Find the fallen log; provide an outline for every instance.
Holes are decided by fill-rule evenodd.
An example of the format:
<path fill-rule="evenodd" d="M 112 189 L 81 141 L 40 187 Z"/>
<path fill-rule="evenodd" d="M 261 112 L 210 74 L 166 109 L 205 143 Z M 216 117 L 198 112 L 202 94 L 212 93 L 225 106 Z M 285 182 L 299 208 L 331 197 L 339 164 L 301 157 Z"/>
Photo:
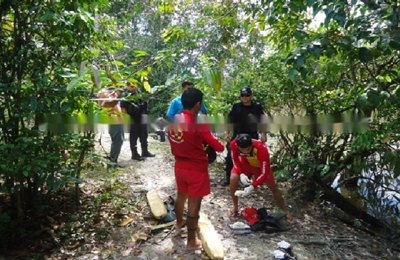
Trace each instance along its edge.
<path fill-rule="evenodd" d="M 377 233 L 381 233 L 383 231 L 388 227 L 385 223 L 374 217 L 369 214 L 363 210 L 355 206 L 345 198 L 338 192 L 331 187 L 325 184 L 320 180 L 317 179 L 316 182 L 323 190 L 323 194 L 322 198 L 326 200 L 331 202 L 346 213 L 356 218 L 361 220 L 370 225 L 370 229 Z"/>
<path fill-rule="evenodd" d="M 198 223 L 199 227 L 199 235 L 202 242 L 202 244 L 203 248 L 208 256 L 212 259 L 223 259 L 224 257 L 224 252 L 222 243 L 214 227 L 210 221 L 207 215 L 203 213 L 200 213 L 200 218 Z"/>
<path fill-rule="evenodd" d="M 157 190 L 150 190 L 146 195 L 151 212 L 156 219 L 160 219 L 166 216 L 168 212 L 167 211 L 166 207 L 159 194 Z"/>

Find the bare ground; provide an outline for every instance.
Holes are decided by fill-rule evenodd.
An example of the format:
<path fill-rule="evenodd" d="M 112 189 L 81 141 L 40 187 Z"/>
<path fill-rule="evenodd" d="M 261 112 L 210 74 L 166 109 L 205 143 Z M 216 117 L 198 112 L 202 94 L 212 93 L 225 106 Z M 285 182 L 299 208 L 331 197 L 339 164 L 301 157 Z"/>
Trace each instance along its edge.
<path fill-rule="evenodd" d="M 40 226 L 39 230 L 27 237 L 22 243 L 7 251 L 1 259 L 208 259 L 207 255 L 201 250 L 190 253 L 185 251 L 186 238 L 175 238 L 172 227 L 151 231 L 151 227 L 160 224 L 151 215 L 145 196 L 146 192 L 153 188 L 158 189 L 164 201 L 170 196 L 175 197 L 175 184 L 173 172 L 173 158 L 170 152 L 168 142 L 160 142 L 149 136 L 150 150 L 157 155 L 142 162 L 130 160 L 129 140 L 125 140 L 119 163 L 126 167 L 119 169 L 104 169 L 105 160 L 98 156 L 93 156 L 92 169 L 85 176 L 80 186 L 81 194 L 80 206 L 78 211 L 71 206 L 72 199 L 62 193 L 65 198 L 55 200 L 53 208 L 48 210 L 47 216 L 35 226 Z M 204 198 L 201 211 L 207 214 L 219 235 L 225 251 L 225 259 L 273 259 L 272 252 L 277 249 L 277 243 L 284 240 L 291 244 L 297 259 L 400 259 L 399 249 L 389 245 L 390 241 L 347 225 L 334 216 L 332 207 L 313 203 L 299 204 L 287 192 L 289 184 L 280 181 L 279 185 L 290 208 L 295 217 L 295 221 L 289 231 L 269 234 L 262 232 L 258 232 L 245 235 L 234 235 L 227 224 L 243 219 L 230 220 L 227 214 L 231 204 L 228 188 L 220 185 L 223 174 L 223 155 L 210 167 L 211 187 L 211 194 Z M 270 213 L 274 210 L 271 193 L 265 187 L 261 187 L 251 196 L 241 200 L 241 207 L 266 207 Z M 96 154 L 105 155 L 104 151 L 109 150 L 110 140 L 107 134 L 101 136 L 101 145 L 96 145 Z"/>
<path fill-rule="evenodd" d="M 342 223 L 331 214 L 332 210 L 320 205 L 294 205 L 290 196 L 286 191 L 286 183 L 279 183 L 288 204 L 295 216 L 295 221 L 289 231 L 270 234 L 259 232 L 246 235 L 234 235 L 228 226 L 232 221 L 227 214 L 231 204 L 228 188 L 220 185 L 223 174 L 223 158 L 222 154 L 210 168 L 211 185 L 212 193 L 204 198 L 201 211 L 207 214 L 218 233 L 225 250 L 225 259 L 272 259 L 272 252 L 277 249 L 277 242 L 284 240 L 290 243 L 298 259 L 395 259 L 399 257 L 399 251 L 393 251 L 382 238 L 376 237 Z M 143 219 L 135 221 L 135 225 L 117 228 L 112 232 L 118 240 L 120 251 L 112 257 L 143 259 L 207 259 L 206 253 L 200 251 L 189 253 L 185 251 L 185 238 L 175 238 L 171 227 L 155 232 L 149 233 L 148 226 L 159 224 L 152 219 L 147 205 L 142 204 L 143 215 L 138 214 Z M 173 172 L 173 158 L 169 150 L 168 142 L 162 142 L 149 138 L 151 151 L 157 154 L 155 158 L 149 158 L 142 162 L 134 162 L 130 160 L 129 143 L 125 141 L 121 158 L 121 164 L 128 166 L 120 177 L 123 181 L 128 183 L 132 190 L 132 201 L 135 197 L 142 196 L 148 190 L 152 188 L 158 189 L 163 199 L 167 200 L 168 196 L 175 196 L 175 186 Z M 241 207 L 265 207 L 271 212 L 273 211 L 272 198 L 269 190 L 263 187 L 250 197 L 241 200 Z M 107 147 L 108 137 L 103 137 L 105 145 Z M 137 239 L 141 233 L 144 240 Z"/>

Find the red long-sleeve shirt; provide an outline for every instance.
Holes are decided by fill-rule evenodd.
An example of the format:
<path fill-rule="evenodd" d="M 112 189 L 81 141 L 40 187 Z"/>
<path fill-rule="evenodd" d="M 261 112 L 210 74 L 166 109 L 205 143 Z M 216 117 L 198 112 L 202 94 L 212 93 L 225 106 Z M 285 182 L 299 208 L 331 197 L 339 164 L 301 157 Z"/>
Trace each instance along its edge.
<path fill-rule="evenodd" d="M 175 156 L 175 167 L 189 170 L 202 171 L 208 171 L 208 158 L 204 149 L 206 144 L 210 145 L 215 151 L 220 152 L 224 151 L 224 145 L 211 133 L 209 125 L 205 124 L 196 124 L 196 115 L 185 109 L 181 114 L 175 116 L 179 123 L 168 126 L 168 137 L 170 142 L 172 154 Z"/>
<path fill-rule="evenodd" d="M 231 141 L 230 146 L 231 150 L 231 154 L 233 161 L 234 166 L 233 170 L 236 174 L 245 173 L 246 175 L 250 175 L 254 174 L 258 177 L 252 182 L 252 186 L 255 188 L 261 184 L 267 182 L 274 182 L 274 177 L 270 165 L 270 158 L 268 150 L 266 146 L 260 141 L 252 138 L 252 144 L 253 148 L 249 156 L 245 156 L 241 155 L 237 145 L 236 140 Z"/>

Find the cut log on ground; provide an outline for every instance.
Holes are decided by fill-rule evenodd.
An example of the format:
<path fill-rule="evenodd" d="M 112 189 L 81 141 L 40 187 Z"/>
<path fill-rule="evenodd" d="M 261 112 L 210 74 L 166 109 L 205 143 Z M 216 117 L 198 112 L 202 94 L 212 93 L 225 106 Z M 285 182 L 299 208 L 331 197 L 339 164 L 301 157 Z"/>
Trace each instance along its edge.
<path fill-rule="evenodd" d="M 157 190 L 152 190 L 148 192 L 146 196 L 150 207 L 151 212 L 156 219 L 160 219 L 166 216 L 167 215 L 167 211 L 166 207 L 159 194 Z"/>
<path fill-rule="evenodd" d="M 223 259 L 224 257 L 224 252 L 222 243 L 214 227 L 210 221 L 207 215 L 203 213 L 200 213 L 199 226 L 199 232 L 200 238 L 202 242 L 203 248 L 208 256 L 212 259 Z"/>

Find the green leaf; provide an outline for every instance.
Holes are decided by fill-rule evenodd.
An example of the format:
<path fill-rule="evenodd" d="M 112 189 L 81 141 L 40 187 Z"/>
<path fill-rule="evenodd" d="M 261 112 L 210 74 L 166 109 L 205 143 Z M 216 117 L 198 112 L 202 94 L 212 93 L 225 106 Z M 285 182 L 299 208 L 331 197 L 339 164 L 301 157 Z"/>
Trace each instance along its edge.
<path fill-rule="evenodd" d="M 385 83 L 391 83 L 392 81 L 392 77 L 390 75 L 386 74 L 387 75 L 379 75 L 377 78 L 380 82 Z"/>
<path fill-rule="evenodd" d="M 396 163 L 395 161 L 394 172 L 394 178 L 398 178 L 400 175 L 400 158 L 397 158 Z"/>
<path fill-rule="evenodd" d="M 338 24 L 342 27 L 344 27 L 344 26 L 346 22 L 346 13 L 343 11 L 339 11 L 341 12 L 336 13 L 334 17 L 334 18 Z"/>
<path fill-rule="evenodd" d="M 316 57 L 319 57 L 321 53 L 321 49 L 320 45 L 312 44 L 314 45 L 311 45 L 308 49 L 308 50 L 310 53 L 311 54 Z"/>
<path fill-rule="evenodd" d="M 296 69 L 293 68 L 289 70 L 289 72 L 288 76 L 291 81 L 294 82 L 296 81 L 296 77 L 300 74 L 299 73 Z"/>
<path fill-rule="evenodd" d="M 216 93 L 220 93 L 222 88 L 222 74 L 220 69 L 208 69 L 203 71 L 203 77 L 206 84 L 210 87 L 214 89 Z"/>
<path fill-rule="evenodd" d="M 173 6 L 172 1 L 161 1 L 161 2 L 158 7 L 158 10 L 160 14 L 169 14 L 173 13 L 174 9 L 174 4 Z"/>
<path fill-rule="evenodd" d="M 148 81 L 144 81 L 143 84 L 144 89 L 148 92 L 152 91 L 151 90 L 151 86 Z"/>
<path fill-rule="evenodd" d="M 330 22 L 334 16 L 336 14 L 329 8 L 328 7 L 325 11 L 325 16 L 326 14 L 325 21 L 325 26 L 328 27 Z"/>
<path fill-rule="evenodd" d="M 373 89 L 369 89 L 367 92 L 368 102 L 372 107 L 376 107 L 380 104 L 381 98 L 380 93 L 377 91 Z"/>
<path fill-rule="evenodd" d="M 364 93 L 357 98 L 357 102 L 356 102 L 360 108 L 366 108 L 368 103 L 368 98 L 366 93 Z"/>
<path fill-rule="evenodd" d="M 67 78 L 74 78 L 78 76 L 76 73 L 72 73 L 68 71 L 67 71 L 59 76 L 62 76 L 60 77 Z"/>
<path fill-rule="evenodd" d="M 397 158 L 396 154 L 392 151 L 386 151 L 383 156 L 383 159 L 385 163 L 389 164 L 394 165 L 397 160 Z"/>
<path fill-rule="evenodd" d="M 88 67 L 84 64 L 81 64 L 80 73 L 79 71 L 79 76 L 74 78 L 70 82 L 67 86 L 67 91 L 71 91 L 77 87 L 79 82 L 85 77 L 87 72 L 89 71 Z"/>
<path fill-rule="evenodd" d="M 123 67 L 125 64 L 123 62 L 115 60 L 116 61 L 112 61 L 112 64 L 118 66 Z"/>
<path fill-rule="evenodd" d="M 399 50 L 400 50 L 400 42 L 393 40 L 392 39 L 389 43 L 389 46 L 394 49 Z"/>
<path fill-rule="evenodd" d="M 296 66 L 298 67 L 302 67 L 305 63 L 305 57 L 302 55 L 297 55 L 295 58 L 296 62 Z"/>
<path fill-rule="evenodd" d="M 383 100 L 388 100 L 390 98 L 390 94 L 386 91 L 381 91 L 380 94 L 380 99 Z"/>
<path fill-rule="evenodd" d="M 149 55 L 149 53 L 143 50 L 134 50 L 134 56 L 137 57 L 144 57 Z"/>
<path fill-rule="evenodd" d="M 358 51 L 360 61 L 364 62 L 368 62 L 372 60 L 373 58 L 372 52 L 371 52 L 368 48 L 363 47 L 359 48 L 359 53 Z"/>

